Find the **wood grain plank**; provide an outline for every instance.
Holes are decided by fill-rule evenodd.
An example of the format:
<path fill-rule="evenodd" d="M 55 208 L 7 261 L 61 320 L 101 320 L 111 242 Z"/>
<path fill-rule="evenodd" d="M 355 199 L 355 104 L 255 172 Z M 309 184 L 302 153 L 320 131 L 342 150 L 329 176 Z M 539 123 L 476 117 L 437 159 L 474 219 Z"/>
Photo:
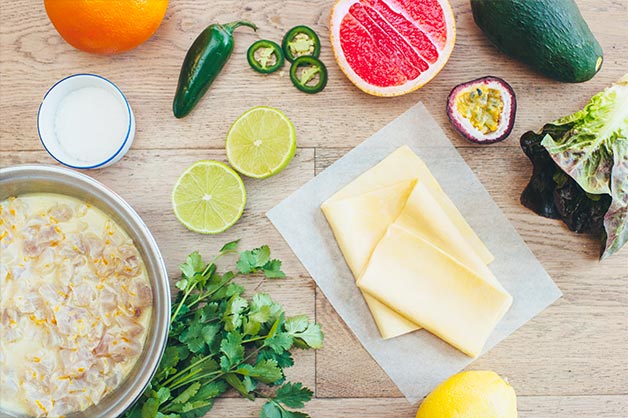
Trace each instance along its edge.
<path fill-rule="evenodd" d="M 628 46 L 623 33 L 628 25 L 628 3 L 614 0 L 580 1 L 581 11 L 606 51 L 606 60 L 600 73 L 591 82 L 575 85 L 561 83 L 546 79 L 499 53 L 488 42 L 474 24 L 467 0 L 452 1 L 457 21 L 457 45 L 448 64 L 435 80 L 416 92 L 402 97 L 386 99 L 369 96 L 361 92 L 346 79 L 334 62 L 328 36 L 328 15 L 333 1 L 228 1 L 172 1 L 163 24 L 152 39 L 134 50 L 116 56 L 94 56 L 73 49 L 60 38 L 48 20 L 41 2 L 34 7 L 31 0 L 17 0 L 4 3 L 1 9 L 0 59 L 0 112 L 6 118 L 0 129 L 4 149 L 39 149 L 36 127 L 37 107 L 47 89 L 60 78 L 76 72 L 94 72 L 110 78 L 126 93 L 136 114 L 137 124 L 136 148 L 196 148 L 201 141 L 211 147 L 220 149 L 230 123 L 252 105 L 271 105 L 283 109 L 296 124 L 301 146 L 354 146 L 418 101 L 423 101 L 457 146 L 467 143 L 450 127 L 444 111 L 446 96 L 456 84 L 489 74 L 503 77 L 511 83 L 519 97 L 519 113 L 511 139 L 497 146 L 514 146 L 522 131 L 540 128 L 544 123 L 577 110 L 595 93 L 622 75 L 628 67 Z M 180 66 L 186 50 L 199 32 L 212 22 L 227 22 L 239 18 L 246 18 L 257 22 L 261 30 L 256 34 L 241 29 L 237 34 L 233 57 L 196 111 L 182 120 L 174 119 L 170 109 Z M 246 63 L 245 51 L 254 40 L 261 38 L 280 40 L 285 32 L 296 24 L 309 24 L 319 33 L 323 46 L 321 57 L 329 69 L 329 84 L 325 91 L 316 95 L 305 95 L 292 87 L 287 74 L 288 66 L 278 75 L 264 76 L 253 72 Z"/>
<path fill-rule="evenodd" d="M 344 324 L 266 217 L 264 213 L 336 159 L 417 102 L 422 101 L 565 294 L 563 298 L 470 367 L 496 370 L 510 379 L 518 392 L 521 418 L 628 417 L 628 398 L 626 394 L 628 322 L 628 248 L 600 264 L 597 260 L 599 245 L 594 238 L 570 233 L 560 222 L 537 217 L 517 201 L 532 169 L 517 145 L 521 133 L 581 108 L 591 96 L 622 75 L 628 67 L 628 45 L 624 28 L 628 27 L 628 2 L 615 0 L 576 0 L 582 13 L 605 50 L 605 61 L 601 72 L 590 82 L 575 85 L 549 81 L 501 54 L 490 45 L 473 22 L 468 0 L 451 0 L 457 22 L 457 45 L 446 68 L 430 83 L 415 93 L 392 99 L 375 98 L 360 92 L 345 78 L 335 64 L 329 44 L 328 17 L 333 0 L 171 0 L 165 20 L 154 36 L 139 48 L 116 56 L 94 56 L 73 49 L 60 38 L 47 18 L 41 1 L 17 0 L 0 4 L 0 166 L 29 162 L 53 164 L 39 144 L 36 126 L 37 108 L 46 90 L 57 80 L 72 73 L 91 72 L 108 77 L 126 92 L 137 119 L 137 138 L 129 155 L 113 168 L 87 172 L 117 192 L 136 208 L 160 242 L 172 279 L 178 275 L 176 265 L 194 248 L 209 256 L 228 240 L 243 236 L 242 248 L 268 243 L 291 278 L 281 281 L 248 280 L 247 291 L 269 291 L 291 314 L 304 313 L 319 318 L 326 336 L 326 347 L 318 353 L 297 351 L 297 365 L 288 371 L 288 376 L 315 389 L 319 397 L 306 407 L 313 417 L 356 417 L 399 418 L 415 416 L 416 406 L 409 405 Z M 182 168 L 203 157 L 224 160 L 224 139 L 231 122 L 253 105 L 270 105 L 285 110 L 296 126 L 300 151 L 286 172 L 262 182 L 246 179 L 249 203 L 242 220 L 228 232 L 215 238 L 187 232 L 173 217 L 169 204 L 170 190 Z M 455 84 L 489 74 L 508 79 L 517 93 L 519 108 L 515 127 L 509 140 L 488 148 L 468 144 L 451 128 L 444 110 L 446 96 Z M 261 27 L 256 34 L 246 30 L 238 31 L 233 57 L 196 111 L 181 121 L 172 117 L 171 104 L 183 55 L 197 34 L 209 23 L 231 21 L 241 18 L 251 19 Z M 262 76 L 249 69 L 244 54 L 251 42 L 262 38 L 280 40 L 286 30 L 297 24 L 307 24 L 319 32 L 323 45 L 321 57 L 329 69 L 329 84 L 324 92 L 310 97 L 291 87 L 286 67 L 278 75 Z M 210 417 L 258 417 L 261 404 L 239 399 L 220 400 Z"/>
<path fill-rule="evenodd" d="M 628 396 L 585 396 L 535 397 L 519 396 L 518 401 L 519 418 L 573 418 L 577 417 L 616 418 L 624 418 L 628 412 Z M 417 406 L 408 404 L 405 399 L 391 398 L 379 399 L 316 399 L 307 404 L 305 409 L 315 418 L 349 418 L 353 417 L 368 418 L 411 418 L 415 416 Z M 242 418 L 253 418 L 259 416 L 259 409 L 263 406 L 261 402 L 252 403 L 245 400 L 225 399 L 216 403 L 211 415 L 217 417 Z"/>

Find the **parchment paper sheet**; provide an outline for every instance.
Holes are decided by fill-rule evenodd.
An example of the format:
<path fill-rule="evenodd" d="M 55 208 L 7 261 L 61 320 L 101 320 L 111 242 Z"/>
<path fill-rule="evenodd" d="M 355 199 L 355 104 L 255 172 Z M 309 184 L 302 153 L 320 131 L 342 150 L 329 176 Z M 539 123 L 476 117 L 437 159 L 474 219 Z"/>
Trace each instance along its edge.
<path fill-rule="evenodd" d="M 418 402 L 443 380 L 467 366 L 473 360 L 423 329 L 391 340 L 382 340 L 368 309 L 320 208 L 320 204 L 338 190 L 402 145 L 407 144 L 424 160 L 446 193 L 452 200 L 469 223 L 495 256 L 495 260 L 489 267 L 514 299 L 512 306 L 488 340 L 484 352 L 490 349 L 562 296 L 560 291 L 423 105 L 420 102 L 351 151 L 267 213 L 271 221 L 283 236 L 336 310 L 372 356 L 412 404 Z"/>

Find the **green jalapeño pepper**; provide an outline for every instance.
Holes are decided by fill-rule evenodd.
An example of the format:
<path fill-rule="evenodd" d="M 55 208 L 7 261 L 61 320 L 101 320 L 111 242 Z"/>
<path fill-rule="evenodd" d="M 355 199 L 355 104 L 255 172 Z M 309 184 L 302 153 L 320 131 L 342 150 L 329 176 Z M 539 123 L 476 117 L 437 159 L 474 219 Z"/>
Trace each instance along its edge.
<path fill-rule="evenodd" d="M 282 45 L 286 59 L 291 62 L 302 56 L 311 56 L 318 58 L 321 46 L 320 40 L 317 34 L 309 27 L 301 25 L 290 29 L 283 38 Z"/>
<path fill-rule="evenodd" d="M 311 56 L 301 56 L 294 61 L 290 69 L 290 78 L 294 85 L 300 90 L 306 93 L 312 94 L 317 93 L 324 89 L 327 83 L 327 70 L 324 64 L 319 60 Z"/>
<path fill-rule="evenodd" d="M 233 50 L 233 31 L 240 26 L 246 26 L 258 30 L 254 24 L 247 21 L 237 21 L 225 25 L 213 24 L 206 28 L 195 40 L 186 55 L 181 68 L 176 92 L 173 103 L 173 110 L 175 117 L 181 118 L 187 115 L 195 106 L 203 96 L 229 59 Z"/>
<path fill-rule="evenodd" d="M 285 61 L 283 52 L 280 46 L 275 42 L 268 40 L 258 40 L 250 46 L 247 52 L 247 59 L 251 67 L 256 71 L 260 73 L 267 74 L 275 72 L 283 66 Z"/>

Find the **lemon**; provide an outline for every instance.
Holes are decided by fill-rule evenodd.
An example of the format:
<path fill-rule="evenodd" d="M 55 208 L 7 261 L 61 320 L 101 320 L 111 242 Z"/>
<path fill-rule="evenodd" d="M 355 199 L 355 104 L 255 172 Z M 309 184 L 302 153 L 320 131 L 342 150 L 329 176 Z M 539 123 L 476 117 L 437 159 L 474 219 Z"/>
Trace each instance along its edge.
<path fill-rule="evenodd" d="M 514 389 L 497 374 L 491 371 L 468 371 L 454 375 L 442 383 L 430 394 L 424 399 L 415 418 L 517 418 L 516 395 Z"/>
<path fill-rule="evenodd" d="M 246 193 L 244 185 L 239 175 L 224 163 L 210 160 L 203 160 L 195 163 L 188 167 L 179 177 L 172 191 L 172 200 L 175 216 L 184 226 L 193 231 L 205 234 L 216 234 L 224 231 L 236 223 L 242 214 L 246 203 Z"/>
<path fill-rule="evenodd" d="M 269 107 L 259 106 L 251 109 L 240 116 L 232 125 L 227 135 L 226 144 L 227 157 L 230 163 L 237 171 L 246 176 L 261 179 L 269 177 L 282 171 L 290 162 L 294 156 L 296 149 L 296 135 L 294 126 L 284 113 L 279 110 Z"/>

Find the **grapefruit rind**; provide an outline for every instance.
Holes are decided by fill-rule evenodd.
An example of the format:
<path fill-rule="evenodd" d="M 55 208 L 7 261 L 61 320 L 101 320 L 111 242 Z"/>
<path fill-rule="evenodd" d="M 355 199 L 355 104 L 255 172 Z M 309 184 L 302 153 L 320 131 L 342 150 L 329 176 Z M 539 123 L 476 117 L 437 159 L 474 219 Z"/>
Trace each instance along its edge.
<path fill-rule="evenodd" d="M 435 63 L 431 64 L 427 70 L 423 72 L 415 79 L 400 85 L 382 87 L 371 84 L 362 79 L 349 64 L 342 49 L 340 41 L 340 32 L 342 20 L 349 12 L 350 7 L 356 3 L 361 2 L 358 0 L 338 0 L 332 8 L 330 15 L 330 40 L 335 59 L 341 70 L 350 81 L 357 87 L 364 92 L 371 95 L 383 97 L 392 97 L 399 96 L 413 92 L 420 88 L 433 79 L 444 67 L 448 60 L 454 48 L 456 37 L 456 31 L 455 18 L 451 6 L 447 0 L 438 0 L 442 9 L 448 31 L 446 44 L 439 52 L 439 57 Z"/>

